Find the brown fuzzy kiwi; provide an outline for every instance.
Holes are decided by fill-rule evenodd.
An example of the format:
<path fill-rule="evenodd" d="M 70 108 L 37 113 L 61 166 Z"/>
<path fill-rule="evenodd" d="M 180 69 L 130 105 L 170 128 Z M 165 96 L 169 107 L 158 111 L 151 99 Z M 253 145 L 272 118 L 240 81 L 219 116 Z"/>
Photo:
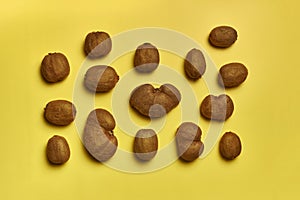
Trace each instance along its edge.
<path fill-rule="evenodd" d="M 84 51 L 86 55 L 90 58 L 100 58 L 107 55 L 111 50 L 112 48 L 112 41 L 108 33 L 102 31 L 98 31 L 96 32 L 92 32 L 88 33 L 85 39 L 84 47 Z"/>
<path fill-rule="evenodd" d="M 50 83 L 55 83 L 63 80 L 69 75 L 70 71 L 70 67 L 67 59 L 65 55 L 61 53 L 50 53 L 44 57 L 41 64 L 41 74 L 45 81 L 49 82 Z"/>
<path fill-rule="evenodd" d="M 44 118 L 50 123 L 54 125 L 63 126 L 69 125 L 70 123 L 74 121 L 76 114 L 76 109 L 73 103 L 70 102 L 65 100 L 53 100 L 47 104 L 44 110 Z"/>
<path fill-rule="evenodd" d="M 216 47 L 223 48 L 227 48 L 231 46 L 237 39 L 238 35 L 237 36 L 237 31 L 233 28 L 229 26 L 217 26 L 219 27 L 215 27 L 210 33 L 209 38 L 210 44 Z"/>
<path fill-rule="evenodd" d="M 144 84 L 139 86 L 132 92 L 129 103 L 130 103 L 131 107 L 141 114 L 147 117 L 154 118 L 158 118 L 163 116 L 170 111 L 176 107 L 179 103 L 181 99 L 180 93 L 176 87 L 170 84 L 164 84 L 159 88 L 155 88 L 150 84 Z"/>
<path fill-rule="evenodd" d="M 210 120 L 223 121 L 227 120 L 233 113 L 234 109 L 234 105 L 232 99 L 227 95 L 223 94 L 218 96 L 210 95 L 206 96 L 202 102 L 200 106 L 200 112 L 203 117 Z"/>

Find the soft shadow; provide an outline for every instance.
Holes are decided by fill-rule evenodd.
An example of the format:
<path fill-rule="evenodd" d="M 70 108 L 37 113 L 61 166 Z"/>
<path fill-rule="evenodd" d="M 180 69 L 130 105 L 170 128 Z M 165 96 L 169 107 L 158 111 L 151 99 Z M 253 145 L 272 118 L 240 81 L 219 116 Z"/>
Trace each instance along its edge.
<path fill-rule="evenodd" d="M 83 153 L 84 151 L 84 155 L 85 153 L 88 158 L 89 156 L 89 159 L 92 163 L 100 165 L 103 165 L 103 163 L 95 159 L 88 151 L 84 146 L 81 141 L 81 148 Z"/>

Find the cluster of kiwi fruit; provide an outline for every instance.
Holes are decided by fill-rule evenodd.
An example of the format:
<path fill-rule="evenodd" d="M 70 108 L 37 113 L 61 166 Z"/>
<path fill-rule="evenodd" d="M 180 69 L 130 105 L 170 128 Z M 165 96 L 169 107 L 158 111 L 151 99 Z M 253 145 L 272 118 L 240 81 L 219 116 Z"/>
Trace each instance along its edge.
<path fill-rule="evenodd" d="M 116 125 L 114 117 L 106 109 L 98 108 L 90 112 L 87 118 L 82 139 L 85 147 L 89 154 L 98 161 L 104 162 L 110 159 L 116 152 L 118 145 L 118 138 L 112 133 Z M 135 88 L 132 92 L 129 101 L 130 106 L 137 112 L 143 116 L 150 118 L 159 118 L 165 115 L 177 106 L 181 100 L 181 96 L 180 92 L 174 85 L 167 83 L 162 85 L 158 88 L 153 87 L 150 83 L 146 83 Z M 201 136 L 202 132 L 199 126 L 191 122 L 184 122 L 178 128 L 176 132 L 176 139 L 178 155 L 181 159 L 189 162 L 194 160 L 200 156 L 204 149 L 204 145 L 201 140 Z M 114 88 L 120 78 L 113 67 L 106 65 L 96 65 L 89 68 L 86 72 L 84 80 L 84 84 L 87 90 L 93 93 L 103 93 L 108 92 Z M 232 99 L 227 94 L 223 94 L 218 96 L 208 95 L 202 102 L 200 106 L 200 114 L 205 118 L 211 120 L 224 121 L 232 115 L 234 107 Z M 61 53 L 50 53 L 44 57 L 41 66 L 41 74 L 45 81 L 49 83 L 56 83 L 65 79 L 70 74 L 70 67 L 66 56 Z M 69 101 L 60 99 L 51 101 L 47 104 L 44 110 L 44 116 L 47 122 L 59 126 L 67 126 L 75 119 L 76 113 L 75 105 Z M 136 134 L 133 147 L 133 152 L 138 159 L 144 161 L 148 161 L 155 157 L 158 147 L 158 140 L 157 135 L 153 129 L 140 129 Z M 158 49 L 152 44 L 148 43 L 144 43 L 137 47 L 134 57 L 134 66 L 137 72 L 142 73 L 150 73 L 158 68 L 160 60 Z M 84 44 L 84 52 L 89 59 L 95 59 L 104 57 L 112 50 L 112 41 L 109 35 L 105 32 L 91 32 L 86 36 Z M 242 63 L 230 63 L 220 68 L 219 79 L 219 84 L 225 88 L 236 87 L 246 80 L 248 73 L 247 69 Z M 47 142 L 47 157 L 50 163 L 55 164 L 62 164 L 68 161 L 70 156 L 70 150 L 66 139 L 61 136 L 55 135 Z M 187 78 L 194 80 L 200 79 L 206 70 L 206 64 L 204 55 L 200 50 L 194 48 L 187 53 L 184 64 L 184 68 Z M 220 48 L 226 48 L 232 45 L 237 39 L 237 33 L 232 27 L 226 26 L 220 26 L 212 30 L 209 36 L 209 42 L 214 46 Z M 226 159 L 231 160 L 237 157 L 241 151 L 241 142 L 239 138 L 235 133 L 228 132 L 223 135 L 220 141 L 219 146 L 220 154 Z"/>

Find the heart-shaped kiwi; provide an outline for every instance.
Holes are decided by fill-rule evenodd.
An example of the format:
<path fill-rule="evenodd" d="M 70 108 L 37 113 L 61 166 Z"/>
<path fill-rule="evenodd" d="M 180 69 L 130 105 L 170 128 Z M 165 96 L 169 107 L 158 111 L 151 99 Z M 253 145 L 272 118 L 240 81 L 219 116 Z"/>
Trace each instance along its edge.
<path fill-rule="evenodd" d="M 234 105 L 232 100 L 228 95 L 224 94 L 218 96 L 210 95 L 206 96 L 202 102 L 200 106 L 200 112 L 203 117 L 207 119 L 219 121 L 224 121 L 228 119 L 232 114 L 234 110 Z"/>
<path fill-rule="evenodd" d="M 163 116 L 174 108 L 178 105 L 181 99 L 181 95 L 178 89 L 174 86 L 170 84 L 165 84 L 158 88 L 154 88 L 151 84 L 144 84 L 137 87 L 132 93 L 130 98 L 130 102 L 131 107 L 135 109 L 139 113 L 147 117 L 154 118 L 158 118 Z"/>

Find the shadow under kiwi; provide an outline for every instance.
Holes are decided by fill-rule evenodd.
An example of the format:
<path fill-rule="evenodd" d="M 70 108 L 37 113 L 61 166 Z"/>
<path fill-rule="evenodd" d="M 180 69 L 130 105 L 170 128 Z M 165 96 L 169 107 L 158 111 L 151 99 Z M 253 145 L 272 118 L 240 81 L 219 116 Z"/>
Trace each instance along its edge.
<path fill-rule="evenodd" d="M 103 163 L 99 161 L 90 154 L 88 150 L 87 150 L 81 140 L 81 148 L 83 153 L 89 158 L 90 162 L 95 164 L 102 165 L 103 165 Z"/>

